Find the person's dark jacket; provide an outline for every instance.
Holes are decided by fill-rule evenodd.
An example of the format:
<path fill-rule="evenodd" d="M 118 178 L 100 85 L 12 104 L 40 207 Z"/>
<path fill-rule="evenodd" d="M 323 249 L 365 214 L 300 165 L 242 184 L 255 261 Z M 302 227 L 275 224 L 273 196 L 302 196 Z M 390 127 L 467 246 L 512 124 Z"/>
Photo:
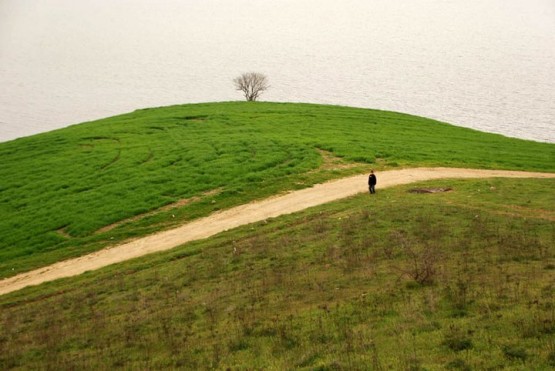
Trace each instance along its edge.
<path fill-rule="evenodd" d="M 368 181 L 368 184 L 371 185 L 375 185 L 377 184 L 377 180 L 375 175 L 374 174 L 370 174 Z"/>

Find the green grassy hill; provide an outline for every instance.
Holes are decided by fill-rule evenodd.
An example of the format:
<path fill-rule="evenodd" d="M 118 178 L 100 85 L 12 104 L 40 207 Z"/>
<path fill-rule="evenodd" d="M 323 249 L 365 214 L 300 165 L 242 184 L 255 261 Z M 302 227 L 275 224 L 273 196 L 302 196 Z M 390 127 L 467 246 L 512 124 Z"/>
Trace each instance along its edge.
<path fill-rule="evenodd" d="M 240 204 L 285 190 L 305 187 L 317 182 L 369 169 L 384 169 L 389 167 L 431 165 L 547 171 L 555 172 L 555 145 L 508 138 L 453 126 L 428 119 L 396 113 L 354 108 L 302 104 L 246 103 L 242 102 L 187 105 L 142 110 L 0 144 L 0 277 L 5 277 L 63 259 L 87 253 L 130 237 L 144 235 L 209 213 L 218 209 Z M 325 170 L 323 155 L 354 166 L 333 170 Z"/>
<path fill-rule="evenodd" d="M 74 277 L 0 296 L 0 369 L 164 369 L 445 370 L 552 370 L 555 366 L 555 180 L 509 179 L 445 180 L 380 190 L 376 196 L 362 195 L 219 234 L 213 238 Z M 408 192 L 412 187 L 452 187 L 451 193 L 417 194 Z"/>

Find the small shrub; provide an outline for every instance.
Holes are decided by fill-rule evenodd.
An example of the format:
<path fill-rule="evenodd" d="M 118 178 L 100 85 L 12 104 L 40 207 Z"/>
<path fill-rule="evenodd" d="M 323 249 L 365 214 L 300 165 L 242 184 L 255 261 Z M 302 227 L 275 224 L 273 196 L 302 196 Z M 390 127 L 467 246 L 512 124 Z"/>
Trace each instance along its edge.
<path fill-rule="evenodd" d="M 434 283 L 439 270 L 438 267 L 442 257 L 439 250 L 436 246 L 429 244 L 418 245 L 416 242 L 407 237 L 405 231 L 393 231 L 390 235 L 393 244 L 397 246 L 408 258 L 408 262 L 404 268 L 395 268 L 406 276 L 412 279 L 420 285 L 430 285 Z M 389 251 L 384 250 L 385 255 L 389 258 L 393 256 L 392 250 L 390 248 Z"/>
<path fill-rule="evenodd" d="M 457 358 L 458 359 L 453 360 L 446 364 L 446 369 L 452 370 L 456 370 L 471 371 L 472 369 L 464 360 Z"/>
<path fill-rule="evenodd" d="M 451 303 L 454 317 L 460 317 L 465 316 L 467 311 L 469 302 L 468 295 L 470 291 L 470 283 L 468 279 L 458 278 L 455 284 L 446 286 L 444 293 L 447 300 Z"/>
<path fill-rule="evenodd" d="M 237 352 L 243 350 L 248 349 L 249 345 L 247 341 L 243 338 L 239 338 L 241 339 L 237 339 L 229 343 L 228 347 L 229 351 L 233 352 Z"/>
<path fill-rule="evenodd" d="M 445 345 L 450 349 L 454 351 L 459 351 L 471 349 L 473 346 L 472 341 L 468 332 L 466 333 L 459 329 L 453 326 L 450 326 L 449 331 L 445 335 L 443 343 Z"/>
<path fill-rule="evenodd" d="M 468 313 L 466 309 L 453 309 L 450 313 L 450 317 L 453 318 L 462 318 L 467 316 L 468 314 Z"/>
<path fill-rule="evenodd" d="M 409 258 L 409 266 L 401 271 L 408 276 L 421 285 L 430 285 L 435 283 L 438 272 L 440 257 L 439 251 L 433 247 L 429 246 L 425 246 L 420 248 L 415 248 L 411 246 L 407 246 L 405 251 Z"/>
<path fill-rule="evenodd" d="M 421 365 L 421 360 L 414 356 L 407 358 L 406 361 L 406 370 L 411 371 L 419 371 L 423 370 L 422 366 Z"/>
<path fill-rule="evenodd" d="M 507 345 L 503 347 L 503 353 L 505 357 L 511 360 L 519 360 L 525 362 L 528 357 L 528 355 L 525 349 L 521 347 L 512 345 Z"/>
<path fill-rule="evenodd" d="M 555 350 L 551 350 L 547 357 L 547 362 L 549 366 L 555 367 Z"/>

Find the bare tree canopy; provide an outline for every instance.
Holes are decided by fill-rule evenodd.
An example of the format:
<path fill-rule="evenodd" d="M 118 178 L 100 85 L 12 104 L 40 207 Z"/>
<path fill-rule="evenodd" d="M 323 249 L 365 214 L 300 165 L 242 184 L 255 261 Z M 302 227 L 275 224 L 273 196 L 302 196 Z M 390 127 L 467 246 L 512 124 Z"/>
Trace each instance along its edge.
<path fill-rule="evenodd" d="M 263 91 L 267 90 L 269 86 L 267 77 L 264 74 L 252 72 L 244 73 L 238 77 L 236 77 L 233 81 L 237 91 L 242 91 L 247 101 L 256 101 L 259 96 Z"/>

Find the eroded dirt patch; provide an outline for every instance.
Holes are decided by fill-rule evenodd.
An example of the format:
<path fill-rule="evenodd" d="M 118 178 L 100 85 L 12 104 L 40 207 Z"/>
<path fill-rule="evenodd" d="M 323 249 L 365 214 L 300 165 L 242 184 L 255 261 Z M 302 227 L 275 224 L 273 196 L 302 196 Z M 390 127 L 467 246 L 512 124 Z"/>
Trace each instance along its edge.
<path fill-rule="evenodd" d="M 348 169 L 360 166 L 361 164 L 357 163 L 347 162 L 343 158 L 335 156 L 332 152 L 320 149 L 316 149 L 322 158 L 322 162 L 321 166 L 317 169 L 315 171 L 337 170 Z"/>
<path fill-rule="evenodd" d="M 452 188 L 448 187 L 446 188 L 419 188 L 411 189 L 407 192 L 411 193 L 422 194 L 441 193 L 448 192 L 452 191 Z"/>
<path fill-rule="evenodd" d="M 56 233 L 61 236 L 65 238 L 72 238 L 72 236 L 66 231 L 67 225 L 56 230 Z"/>

